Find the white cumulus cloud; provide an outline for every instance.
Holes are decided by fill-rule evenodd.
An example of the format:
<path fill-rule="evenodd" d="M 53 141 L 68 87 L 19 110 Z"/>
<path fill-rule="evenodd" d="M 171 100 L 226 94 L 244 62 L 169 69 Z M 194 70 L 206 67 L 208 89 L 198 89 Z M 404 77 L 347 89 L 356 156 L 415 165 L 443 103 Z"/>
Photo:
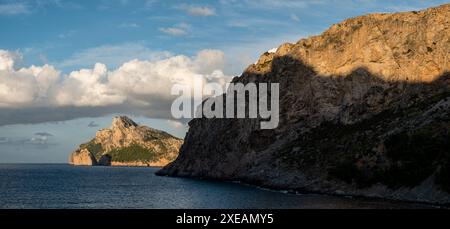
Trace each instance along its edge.
<path fill-rule="evenodd" d="M 100 63 L 96 63 L 93 69 L 82 69 L 78 71 L 72 71 L 69 75 L 59 87 L 56 91 L 54 99 L 55 99 L 56 105 L 69 106 L 67 105 L 82 106 L 105 106 L 109 105 L 120 104 L 124 102 L 126 98 L 124 94 L 110 87 L 107 81 L 107 70 L 106 65 Z"/>
<path fill-rule="evenodd" d="M 177 83 L 182 84 L 193 85 L 195 77 L 201 77 L 206 82 L 215 82 L 224 84 L 231 79 L 227 76 L 221 70 L 225 64 L 225 58 L 223 52 L 216 50 L 203 50 L 193 57 L 189 57 L 182 55 L 172 57 L 158 61 L 149 61 L 133 60 L 123 64 L 120 68 L 110 73 L 109 80 L 112 88 L 115 88 L 127 94 L 129 99 L 143 103 L 148 102 L 152 102 L 150 98 L 155 96 L 166 99 L 170 99 L 170 90 L 173 84 Z"/>
<path fill-rule="evenodd" d="M 33 116 L 33 122 L 38 122 L 41 117 L 46 120 L 50 119 L 49 108 L 54 112 L 61 111 L 61 114 L 51 113 L 59 120 L 69 117 L 86 115 L 87 108 L 102 114 L 106 112 L 118 112 L 138 110 L 144 114 L 156 113 L 165 115 L 170 119 L 170 107 L 174 97 L 170 94 L 173 84 L 184 84 L 193 85 L 199 77 L 204 82 L 214 82 L 224 85 L 231 80 L 231 77 L 223 73 L 225 58 L 223 51 L 206 49 L 199 51 L 195 56 L 180 55 L 161 58 L 157 60 L 149 59 L 145 60 L 137 59 L 127 61 L 115 69 L 108 69 L 104 63 L 96 63 L 93 68 L 84 68 L 64 74 L 52 65 L 34 66 L 16 69 L 15 64 L 20 54 L 0 49 L 0 111 L 14 120 L 18 119 L 16 113 L 23 117 Z M 14 123 L 18 121 L 3 120 L 3 123 Z"/>
<path fill-rule="evenodd" d="M 43 103 L 49 96 L 50 88 L 55 84 L 59 77 L 60 73 L 52 66 L 48 65 L 38 66 L 32 66 L 28 68 L 14 69 L 15 61 L 21 57 L 17 53 L 0 50 L 0 107 L 13 107 L 29 105 L 34 105 L 38 103 Z"/>

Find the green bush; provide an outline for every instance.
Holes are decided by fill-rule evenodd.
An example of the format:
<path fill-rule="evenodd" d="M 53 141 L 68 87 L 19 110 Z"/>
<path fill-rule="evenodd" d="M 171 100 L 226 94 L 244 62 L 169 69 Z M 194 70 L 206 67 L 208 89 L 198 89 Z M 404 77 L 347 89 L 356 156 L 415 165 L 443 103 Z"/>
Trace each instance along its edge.
<path fill-rule="evenodd" d="M 119 148 L 115 149 L 108 153 L 112 158 L 112 161 L 125 162 L 131 162 L 135 161 L 150 162 L 157 161 L 160 157 L 160 155 L 153 151 L 145 148 L 137 144 L 133 144 L 127 147 Z"/>

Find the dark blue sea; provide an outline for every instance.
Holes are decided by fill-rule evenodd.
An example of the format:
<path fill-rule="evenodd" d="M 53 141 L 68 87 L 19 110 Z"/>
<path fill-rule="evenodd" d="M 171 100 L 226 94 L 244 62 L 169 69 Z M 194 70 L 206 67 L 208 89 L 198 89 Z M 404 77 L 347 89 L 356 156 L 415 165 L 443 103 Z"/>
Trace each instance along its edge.
<path fill-rule="evenodd" d="M 134 208 L 157 209 L 176 208 L 222 208 L 226 209 L 249 208 L 277 209 L 282 208 L 411 208 L 424 207 L 420 205 L 364 199 L 357 199 L 311 194 L 299 195 L 267 190 L 236 183 L 216 182 L 183 178 L 160 177 L 153 175 L 159 168 L 109 167 L 77 167 L 61 164 L 0 164 L 0 208 L 24 209 L 63 209 L 86 208 L 102 209 L 115 208 Z"/>

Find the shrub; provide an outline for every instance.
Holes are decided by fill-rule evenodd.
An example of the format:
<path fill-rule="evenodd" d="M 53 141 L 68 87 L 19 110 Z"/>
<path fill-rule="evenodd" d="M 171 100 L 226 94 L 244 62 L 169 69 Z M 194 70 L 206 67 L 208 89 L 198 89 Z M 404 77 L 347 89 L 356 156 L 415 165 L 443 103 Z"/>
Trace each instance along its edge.
<path fill-rule="evenodd" d="M 115 149 L 108 153 L 112 157 L 112 161 L 126 162 L 141 161 L 146 162 L 150 162 L 158 160 L 161 156 L 159 154 L 151 150 L 145 148 L 137 144 L 135 144 L 129 145 L 131 146 Z"/>

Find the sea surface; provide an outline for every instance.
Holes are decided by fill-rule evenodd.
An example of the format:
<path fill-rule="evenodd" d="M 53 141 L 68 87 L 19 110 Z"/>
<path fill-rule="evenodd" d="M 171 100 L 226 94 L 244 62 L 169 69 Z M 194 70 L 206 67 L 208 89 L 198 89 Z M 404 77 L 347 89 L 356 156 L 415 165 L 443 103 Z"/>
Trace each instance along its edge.
<path fill-rule="evenodd" d="M 261 189 L 256 187 L 236 183 L 208 181 L 184 178 L 161 177 L 153 175 L 159 168 L 107 167 L 78 167 L 62 164 L 0 164 L 0 208 L 24 209 L 65 209 L 92 208 L 96 209 L 125 208 L 165 209 L 169 208 L 198 208 L 202 209 L 215 208 L 231 209 L 242 208 L 258 208 L 269 209 L 292 208 L 413 208 L 430 207 L 425 205 L 385 201 L 369 199 L 339 197 L 313 194 L 307 194 L 299 195 Z"/>

